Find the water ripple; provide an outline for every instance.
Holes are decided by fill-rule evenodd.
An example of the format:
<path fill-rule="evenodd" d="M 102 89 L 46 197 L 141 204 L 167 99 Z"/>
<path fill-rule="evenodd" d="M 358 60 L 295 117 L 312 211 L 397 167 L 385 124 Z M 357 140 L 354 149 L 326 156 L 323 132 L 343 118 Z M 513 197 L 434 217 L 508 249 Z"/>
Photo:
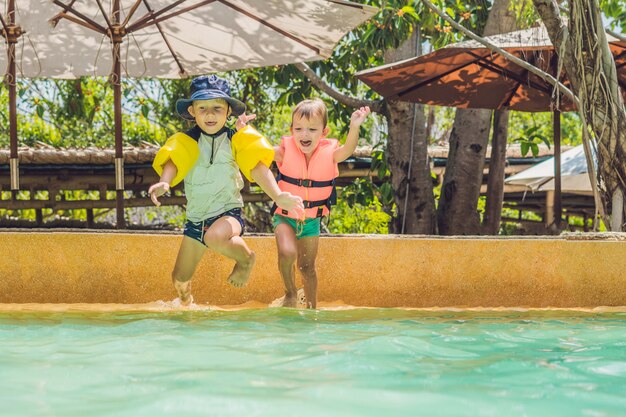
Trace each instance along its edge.
<path fill-rule="evenodd" d="M 304 416 L 504 416 L 624 416 L 626 408 L 626 315 L 617 313 L 575 314 L 560 312 L 433 312 L 381 309 L 326 311 L 303 311 L 279 309 L 231 311 L 208 310 L 140 313 L 0 313 L 0 415 L 15 416 L 205 416 L 273 416 L 281 414 Z"/>

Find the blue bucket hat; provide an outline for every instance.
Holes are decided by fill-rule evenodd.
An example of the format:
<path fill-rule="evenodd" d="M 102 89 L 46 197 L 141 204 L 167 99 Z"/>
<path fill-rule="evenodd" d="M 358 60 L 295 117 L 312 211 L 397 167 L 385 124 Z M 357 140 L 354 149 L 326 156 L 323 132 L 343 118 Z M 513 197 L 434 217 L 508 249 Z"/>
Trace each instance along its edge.
<path fill-rule="evenodd" d="M 191 95 L 189 99 L 179 99 L 176 103 L 176 110 L 181 117 L 188 120 L 194 120 L 194 117 L 188 112 L 188 108 L 193 101 L 200 100 L 223 99 L 230 105 L 232 111 L 232 115 L 237 116 L 241 115 L 246 110 L 246 105 L 242 102 L 231 97 L 228 81 L 215 75 L 201 76 L 197 77 L 192 80 L 190 89 Z"/>

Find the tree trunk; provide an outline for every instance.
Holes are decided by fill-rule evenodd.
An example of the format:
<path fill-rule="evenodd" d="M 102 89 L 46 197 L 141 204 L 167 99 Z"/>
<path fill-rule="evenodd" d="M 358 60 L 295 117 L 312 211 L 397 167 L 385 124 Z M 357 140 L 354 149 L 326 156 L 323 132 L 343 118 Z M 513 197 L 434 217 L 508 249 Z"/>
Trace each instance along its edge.
<path fill-rule="evenodd" d="M 450 141 L 450 146 L 437 214 L 438 225 L 440 234 L 453 235 L 480 234 L 480 219 L 477 209 L 478 200 L 482 181 L 485 155 L 488 142 L 491 118 L 491 110 L 465 110 L 459 109 L 456 114 L 455 121 Z M 512 31 L 516 28 L 514 14 L 509 10 L 511 0 L 495 0 L 487 21 L 484 32 L 485 36 Z M 490 175 L 504 175 L 504 171 L 492 173 L 490 168 Z M 503 191 L 496 189 L 489 190 L 496 195 Z M 491 215 L 492 219 L 499 216 Z"/>
<path fill-rule="evenodd" d="M 489 174 L 488 179 L 485 212 L 483 217 L 482 234 L 495 235 L 499 233 L 504 191 L 504 180 L 506 160 L 506 149 L 508 136 L 509 112 L 504 110 L 496 110 L 493 117 L 492 140 L 492 147 L 489 162 Z"/>
<path fill-rule="evenodd" d="M 547 29 L 552 42 L 558 51 L 562 51 L 561 59 L 574 93 L 580 100 L 580 112 L 585 124 L 591 128 L 597 143 L 598 165 L 598 185 L 604 211 L 610 219 L 605 219 L 606 226 L 614 231 L 626 231 L 626 225 L 623 221 L 625 210 L 623 197 L 626 193 L 626 113 L 617 79 L 616 67 L 608 45 L 597 0 L 570 0 L 569 29 L 560 15 L 557 2 L 553 0 L 533 0 L 536 7 Z"/>
<path fill-rule="evenodd" d="M 437 214 L 439 233 L 443 235 L 474 235 L 480 233 L 480 219 L 477 210 L 477 204 L 482 182 L 484 163 L 490 125 L 491 110 L 472 109 L 467 110 L 457 111 L 453 129 L 451 134 L 447 161 Z"/>
<path fill-rule="evenodd" d="M 387 149 L 387 155 L 391 176 L 392 186 L 395 192 L 395 199 L 398 215 L 393 221 L 389 228 L 392 233 L 421 234 L 433 234 L 435 225 L 435 209 L 432 183 L 429 164 L 424 110 L 422 105 L 400 102 L 387 102 L 385 113 L 389 126 Z M 385 62 L 392 62 L 416 56 L 419 44 L 416 31 L 413 36 L 397 49 L 386 51 L 385 56 Z"/>

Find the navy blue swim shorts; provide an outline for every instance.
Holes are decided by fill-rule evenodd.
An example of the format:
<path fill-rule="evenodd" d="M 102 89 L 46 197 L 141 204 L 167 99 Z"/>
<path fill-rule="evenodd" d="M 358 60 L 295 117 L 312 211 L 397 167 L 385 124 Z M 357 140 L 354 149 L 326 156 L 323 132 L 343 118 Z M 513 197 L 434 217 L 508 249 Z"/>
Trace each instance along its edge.
<path fill-rule="evenodd" d="M 206 246 L 206 245 L 203 239 L 206 232 L 215 221 L 222 217 L 227 216 L 235 218 L 240 224 L 242 230 L 240 236 L 244 235 L 245 224 L 242 215 L 242 208 L 234 208 L 218 215 L 204 220 L 200 222 L 194 222 L 187 220 L 185 224 L 183 234 L 201 243 Z"/>

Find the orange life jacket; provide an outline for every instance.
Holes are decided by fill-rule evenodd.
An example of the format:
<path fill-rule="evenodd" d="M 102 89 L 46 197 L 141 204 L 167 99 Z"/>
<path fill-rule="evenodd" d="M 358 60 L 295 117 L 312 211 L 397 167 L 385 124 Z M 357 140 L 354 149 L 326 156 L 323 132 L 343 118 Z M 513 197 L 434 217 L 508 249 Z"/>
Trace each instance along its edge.
<path fill-rule="evenodd" d="M 301 197 L 304 203 L 306 218 L 314 218 L 329 215 L 330 207 L 337 200 L 334 186 L 335 179 L 338 175 L 338 165 L 334 161 L 334 152 L 339 146 L 339 140 L 322 138 L 313 153 L 308 164 L 305 156 L 297 146 L 294 139 L 290 136 L 284 136 L 281 145 L 284 150 L 282 163 L 277 163 L 279 173 L 277 179 L 278 186 L 282 190 Z M 297 219 L 296 214 L 278 208 L 277 213 L 289 217 Z"/>

